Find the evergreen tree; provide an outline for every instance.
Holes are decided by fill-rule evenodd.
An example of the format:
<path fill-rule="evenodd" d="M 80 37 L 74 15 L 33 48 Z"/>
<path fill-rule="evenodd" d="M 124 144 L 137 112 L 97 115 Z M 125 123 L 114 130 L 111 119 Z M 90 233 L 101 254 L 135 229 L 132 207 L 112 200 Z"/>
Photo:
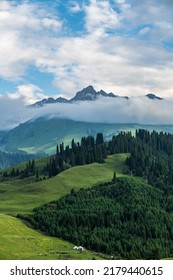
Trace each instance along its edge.
<path fill-rule="evenodd" d="M 112 182 L 115 183 L 116 183 L 117 179 L 116 172 L 114 172 L 113 175 Z"/>

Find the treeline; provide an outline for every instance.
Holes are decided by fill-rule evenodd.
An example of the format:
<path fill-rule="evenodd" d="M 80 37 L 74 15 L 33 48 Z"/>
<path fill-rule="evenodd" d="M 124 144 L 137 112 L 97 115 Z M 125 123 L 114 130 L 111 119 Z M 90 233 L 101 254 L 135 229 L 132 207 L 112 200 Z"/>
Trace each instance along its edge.
<path fill-rule="evenodd" d="M 75 143 L 74 138 L 71 142 L 71 148 L 68 144 L 65 148 L 63 143 L 59 145 L 57 145 L 56 151 L 56 155 L 55 155 L 51 157 L 49 163 L 44 167 L 43 172 L 44 174 L 49 176 L 50 177 L 54 176 L 68 168 L 71 167 L 79 165 L 92 164 L 90 163 L 96 162 L 103 163 L 105 159 L 107 156 L 107 145 L 104 141 L 102 133 L 98 133 L 95 140 L 93 136 L 83 137 L 82 136 L 80 143 L 79 142 Z"/>
<path fill-rule="evenodd" d="M 114 181 L 99 185 L 89 189 L 82 189 L 77 192 L 72 189 L 71 193 L 62 198 L 35 209 L 33 215 L 27 218 L 34 226 L 47 234 L 68 240 L 79 246 L 80 245 L 88 249 L 93 250 L 111 255 L 115 258 L 121 259 L 156 259 L 170 257 L 173 251 L 173 207 L 171 203 L 173 196 L 163 195 L 163 191 L 132 178 L 117 178 Z"/>
<path fill-rule="evenodd" d="M 33 160 L 29 160 L 26 164 L 26 167 L 23 169 L 19 170 L 19 168 L 14 168 L 14 167 L 9 171 L 8 172 L 6 171 L 3 172 L 3 176 L 4 178 L 7 177 L 13 178 L 14 177 L 20 177 L 18 178 L 22 179 L 32 176 L 36 176 L 36 179 L 40 178 L 39 177 L 38 169 L 36 169 L 35 162 L 34 158 Z"/>
<path fill-rule="evenodd" d="M 135 136 L 130 133 L 132 132 L 122 132 L 116 136 L 113 136 L 111 140 L 105 143 L 102 132 L 97 134 L 96 138 L 90 136 L 86 137 L 82 137 L 80 142 L 75 143 L 74 138 L 71 142 L 71 145 L 64 146 L 64 143 L 57 145 L 56 154 L 50 157 L 48 163 L 44 166 L 42 170 L 37 171 L 37 179 L 50 178 L 67 169 L 74 166 L 89 164 L 95 162 L 103 163 L 108 155 L 119 153 L 130 153 L 130 156 L 127 158 L 126 163 L 128 167 L 129 174 L 144 177 L 147 182 L 167 191 L 172 191 L 173 179 L 173 135 L 168 133 L 158 132 L 154 131 L 150 132 L 142 129 L 136 130 Z M 35 174 L 26 166 L 21 173 L 24 178 Z M 12 175 L 18 174 L 17 169 Z M 6 176 L 11 176 L 9 172 Z"/>
<path fill-rule="evenodd" d="M 22 162 L 26 162 L 28 161 L 39 157 L 39 155 L 35 155 L 24 153 L 8 153 L 0 151 L 0 170 L 2 170 L 11 166 L 13 166 Z"/>
<path fill-rule="evenodd" d="M 120 132 L 117 136 L 113 136 L 111 140 L 105 143 L 102 133 L 98 133 L 95 140 L 92 136 L 82 137 L 81 142 L 75 143 L 73 139 L 70 147 L 68 146 L 64 147 L 64 144 L 57 145 L 57 151 L 56 155 L 52 157 L 43 172 L 47 174 L 51 177 L 68 168 L 73 166 L 89 164 L 95 162 L 103 163 L 108 154 L 109 155 L 120 153 L 131 153 L 126 162 L 129 169 L 129 174 L 144 177 L 147 182 L 163 189 L 167 188 L 168 191 L 168 186 L 173 185 L 173 135 L 168 133 L 154 131 L 150 133 L 149 131 L 141 129 L 135 131 L 135 135 L 133 135 L 129 132 Z"/>
<path fill-rule="evenodd" d="M 78 165 L 82 165 L 89 164 L 95 162 L 103 163 L 107 155 L 107 143 L 104 142 L 103 135 L 102 133 L 98 133 L 95 139 L 91 136 L 86 137 L 82 137 L 80 142 L 75 143 L 74 138 L 71 142 L 71 146 L 67 145 L 68 146 L 64 147 L 64 143 L 62 143 L 56 147 L 56 154 L 50 157 L 50 159 L 45 166 L 41 170 L 35 167 L 35 161 L 30 161 L 26 163 L 25 167 L 19 172 L 18 168 L 14 168 L 10 171 L 4 171 L 3 177 L 11 177 L 20 176 L 20 178 L 26 178 L 30 176 L 36 176 L 36 180 L 50 178 L 71 167 Z"/>
<path fill-rule="evenodd" d="M 108 155 L 111 155 L 117 153 L 128 153 L 132 148 L 134 144 L 133 141 L 134 139 L 131 132 L 122 132 L 118 135 L 113 137 L 109 142 L 104 142 L 104 138 L 102 133 L 98 133 L 95 139 L 93 136 L 82 137 L 80 142 L 75 143 L 74 139 L 71 141 L 71 146 L 67 145 L 65 148 L 63 143 L 59 145 L 57 145 L 56 154 L 50 158 L 50 160 L 44 168 L 43 171 L 44 175 L 48 175 L 50 177 L 54 176 L 68 168 L 75 166 L 80 165 L 90 164 L 96 162 L 100 163 L 104 163 L 104 162 Z"/>
<path fill-rule="evenodd" d="M 173 135 L 168 133 L 157 133 L 155 130 L 151 133 L 145 130 L 136 130 L 135 144 L 132 148 L 130 152 L 130 157 L 127 158 L 126 162 L 132 174 L 136 176 L 141 176 L 145 178 L 148 183 L 157 187 L 165 191 L 173 194 L 173 186 L 172 188 L 173 182 Z"/>

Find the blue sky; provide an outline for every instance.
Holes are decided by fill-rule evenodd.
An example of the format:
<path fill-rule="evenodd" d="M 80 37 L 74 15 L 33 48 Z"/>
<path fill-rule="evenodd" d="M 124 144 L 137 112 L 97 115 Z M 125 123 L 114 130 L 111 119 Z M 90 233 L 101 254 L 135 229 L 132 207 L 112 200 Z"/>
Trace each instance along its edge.
<path fill-rule="evenodd" d="M 113 92 L 120 95 L 138 96 L 152 92 L 163 97 L 173 97 L 173 0 L 147 0 L 143 1 L 135 0 L 94 0 L 72 1 L 48 0 L 40 1 L 32 0 L 28 1 L 18 0 L 5 1 L 1 0 L 0 5 L 0 95 L 7 95 L 14 99 L 22 96 L 26 103 L 31 103 L 47 96 L 62 96 L 70 98 L 79 90 L 91 84 L 98 90 L 102 89 L 108 92 Z"/>

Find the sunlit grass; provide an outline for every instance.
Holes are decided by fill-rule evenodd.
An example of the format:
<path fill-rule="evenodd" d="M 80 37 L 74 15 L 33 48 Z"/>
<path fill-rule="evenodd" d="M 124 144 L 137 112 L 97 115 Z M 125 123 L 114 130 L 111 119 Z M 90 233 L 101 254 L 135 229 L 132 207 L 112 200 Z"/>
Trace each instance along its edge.
<path fill-rule="evenodd" d="M 85 259 L 90 259 L 94 258 L 99 259 L 101 258 L 95 253 L 89 251 L 81 253 L 73 249 L 74 245 L 70 243 L 57 238 L 49 237 L 26 226 L 23 222 L 16 218 L 6 215 L 0 214 L 0 260 L 24 260 L 29 259 L 36 260 L 50 260 L 71 259 L 69 260 L 78 259 L 76 260 Z"/>
<path fill-rule="evenodd" d="M 116 154 L 118 155 L 109 156 L 103 164 L 95 163 L 89 165 L 81 166 L 77 166 L 67 170 L 54 177 L 50 179 L 44 180 L 37 182 L 33 182 L 33 178 L 23 179 L 25 180 L 12 181 L 4 182 L 0 183 L 0 197 L 1 201 L 0 206 L 0 212 L 8 214 L 27 213 L 32 212 L 32 209 L 50 201 L 55 200 L 66 194 L 70 192 L 72 188 L 76 189 L 92 187 L 94 185 L 103 182 L 111 180 L 113 176 L 113 172 L 116 170 L 117 176 L 125 176 L 123 173 L 125 166 L 124 161 L 128 154 Z M 42 164 L 41 159 L 40 160 L 40 164 Z"/>

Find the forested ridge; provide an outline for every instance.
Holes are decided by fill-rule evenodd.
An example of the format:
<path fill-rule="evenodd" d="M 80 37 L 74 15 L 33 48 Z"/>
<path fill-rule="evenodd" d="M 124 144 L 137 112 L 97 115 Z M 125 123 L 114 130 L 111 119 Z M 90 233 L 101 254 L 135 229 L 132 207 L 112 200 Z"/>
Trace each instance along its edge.
<path fill-rule="evenodd" d="M 135 144 L 130 151 L 131 154 L 129 158 L 127 158 L 126 163 L 128 165 L 129 169 L 133 175 L 140 176 L 144 177 L 148 183 L 157 187 L 163 190 L 167 193 L 173 193 L 173 186 L 172 188 L 173 182 L 173 135 L 171 134 L 160 132 L 162 133 L 158 133 L 154 131 L 151 133 L 145 130 L 136 131 Z"/>
<path fill-rule="evenodd" d="M 89 164 L 96 162 L 103 163 L 107 156 L 118 153 L 130 153 L 130 156 L 126 162 L 129 174 L 144 177 L 149 183 L 167 191 L 171 191 L 173 182 L 173 135 L 168 133 L 159 132 L 153 131 L 151 134 L 148 130 L 138 129 L 134 136 L 129 132 L 122 132 L 116 136 L 113 136 L 111 141 L 105 142 L 102 133 L 98 133 L 95 139 L 91 136 L 86 137 L 82 137 L 80 142 L 71 141 L 71 145 L 64 146 L 64 143 L 57 145 L 56 154 L 50 157 L 50 159 L 43 169 L 38 172 L 37 168 L 31 169 L 31 163 L 28 162 L 25 169 L 21 170 L 20 174 L 14 168 L 13 172 L 5 172 L 5 177 L 18 176 L 25 177 L 32 176 L 36 176 L 36 180 L 44 178 L 49 178 L 55 176 L 61 172 L 73 166 Z"/>
<path fill-rule="evenodd" d="M 173 210 L 169 207 L 170 201 L 173 201 L 173 196 L 164 195 L 162 191 L 156 188 L 129 177 L 130 178 L 114 178 L 114 182 L 110 182 L 96 186 L 90 189 L 82 189 L 77 192 L 72 189 L 71 193 L 62 198 L 35 209 L 33 216 L 28 218 L 36 228 L 41 230 L 52 236 L 54 236 L 68 240 L 79 246 L 80 245 L 84 246 L 88 249 L 93 250 L 111 255 L 115 258 L 132 259 L 157 259 L 165 257 L 170 257 L 173 251 Z"/>
<path fill-rule="evenodd" d="M 35 209 L 33 215 L 27 218 L 34 226 L 50 235 L 59 237 L 93 250 L 111 255 L 115 258 L 136 259 L 156 259 L 166 257 L 170 257 L 173 251 L 173 143 L 173 135 L 166 133 L 149 132 L 144 130 L 137 130 L 134 136 L 129 132 L 122 132 L 118 135 L 113 137 L 111 141 L 105 142 L 102 134 L 98 134 L 95 140 L 92 136 L 82 137 L 81 142 L 76 143 L 72 140 L 71 147 L 62 145 L 57 146 L 57 153 L 50 160 L 44 168 L 42 172 L 50 177 L 54 176 L 60 172 L 73 166 L 88 164 L 94 162 L 103 163 L 105 158 L 109 155 L 117 153 L 128 153 L 130 154 L 126 161 L 127 167 L 125 171 L 129 177 L 121 178 L 116 178 L 116 169 L 112 177 L 112 181 L 106 183 L 87 190 L 82 189 L 78 192 L 72 190 L 70 194 L 58 200 Z M 144 178 L 142 179 L 136 179 L 136 175 Z"/>
<path fill-rule="evenodd" d="M 26 162 L 26 161 L 34 159 L 39 157 L 39 155 L 35 155 L 29 154 L 23 152 L 19 153 L 8 153 L 0 151 L 0 170 L 2 170 L 11 166 L 13 166 L 22 162 Z"/>

